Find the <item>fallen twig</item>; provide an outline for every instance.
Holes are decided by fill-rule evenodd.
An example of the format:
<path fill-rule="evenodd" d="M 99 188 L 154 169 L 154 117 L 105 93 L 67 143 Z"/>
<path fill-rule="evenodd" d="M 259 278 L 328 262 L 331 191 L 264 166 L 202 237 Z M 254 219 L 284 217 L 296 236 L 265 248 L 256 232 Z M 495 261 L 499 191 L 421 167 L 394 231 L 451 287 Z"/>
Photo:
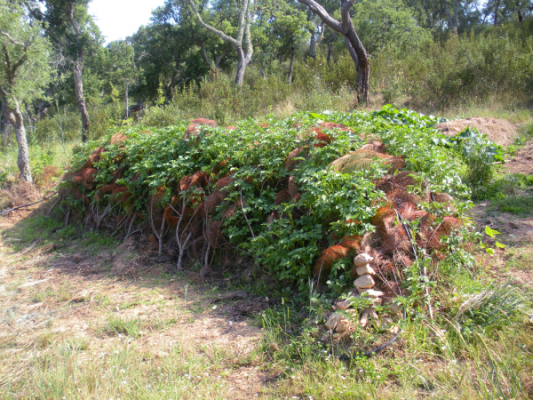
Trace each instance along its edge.
<path fill-rule="evenodd" d="M 33 205 L 38 204 L 47 200 L 54 196 L 54 195 L 58 193 L 58 190 L 51 195 L 45 198 L 38 201 L 27 204 L 20 206 L 18 206 L 2 212 L 1 211 L 0 216 L 4 215 L 16 210 L 32 206 Z"/>

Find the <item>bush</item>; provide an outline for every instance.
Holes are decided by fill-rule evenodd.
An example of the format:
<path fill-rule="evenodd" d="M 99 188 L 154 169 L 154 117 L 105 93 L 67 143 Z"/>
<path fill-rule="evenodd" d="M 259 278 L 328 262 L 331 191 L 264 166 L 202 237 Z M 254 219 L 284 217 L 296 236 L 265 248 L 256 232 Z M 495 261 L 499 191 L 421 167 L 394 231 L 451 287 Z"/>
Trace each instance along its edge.
<path fill-rule="evenodd" d="M 525 38 L 519 37 L 507 30 L 497 30 L 476 35 L 473 33 L 460 36 L 452 36 L 442 41 L 427 41 L 420 49 L 401 54 L 396 48 L 387 48 L 374 59 L 371 80 L 373 89 L 382 91 L 388 100 L 397 100 L 402 96 L 409 96 L 413 105 L 424 108 L 446 109 L 448 107 L 471 103 L 483 103 L 493 97 L 498 98 L 500 103 L 504 99 L 514 104 L 526 104 L 532 97 L 526 90 L 533 74 L 533 56 L 529 50 L 533 44 L 533 38 L 529 37 Z"/>

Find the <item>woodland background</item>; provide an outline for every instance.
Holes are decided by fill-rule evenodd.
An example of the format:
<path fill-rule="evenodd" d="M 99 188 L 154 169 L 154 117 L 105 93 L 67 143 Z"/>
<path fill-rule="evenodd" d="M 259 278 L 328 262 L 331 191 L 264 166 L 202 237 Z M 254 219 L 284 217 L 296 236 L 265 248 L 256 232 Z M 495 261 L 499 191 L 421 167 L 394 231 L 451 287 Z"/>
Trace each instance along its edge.
<path fill-rule="evenodd" d="M 348 111 L 358 106 L 355 91 L 357 73 L 342 36 L 331 29 L 314 13 L 298 1 L 232 0 L 191 2 L 187 0 L 170 0 L 152 12 L 151 22 L 129 38 L 104 45 L 104 39 L 88 10 L 88 0 L 1 0 L 0 7 L 2 53 L 0 57 L 4 67 L 0 73 L 2 113 L 0 143 L 4 157 L 16 158 L 15 124 L 9 120 L 8 104 L 16 99 L 27 137 L 33 173 L 57 159 L 58 145 L 67 153 L 66 144 L 99 138 L 118 125 L 136 124 L 140 118 L 143 125 L 160 127 L 197 117 L 213 118 L 220 124 L 230 124 L 236 120 L 268 114 L 285 117 L 296 111 Z M 352 22 L 370 57 L 370 95 L 367 107 L 377 107 L 390 103 L 424 112 L 452 116 L 470 114 L 512 115 L 511 120 L 528 119 L 533 92 L 533 3 L 529 0 L 377 0 L 360 0 L 351 7 Z M 193 9 L 192 4 L 203 22 L 237 40 L 243 36 L 241 14 L 247 6 L 249 14 L 244 40 L 249 39 L 250 58 L 242 84 L 233 83 L 239 61 L 235 46 L 202 26 Z M 9 83 L 9 57 L 24 59 L 16 73 L 16 82 Z M 320 2 L 332 16 L 340 20 L 340 7 L 335 1 Z"/>

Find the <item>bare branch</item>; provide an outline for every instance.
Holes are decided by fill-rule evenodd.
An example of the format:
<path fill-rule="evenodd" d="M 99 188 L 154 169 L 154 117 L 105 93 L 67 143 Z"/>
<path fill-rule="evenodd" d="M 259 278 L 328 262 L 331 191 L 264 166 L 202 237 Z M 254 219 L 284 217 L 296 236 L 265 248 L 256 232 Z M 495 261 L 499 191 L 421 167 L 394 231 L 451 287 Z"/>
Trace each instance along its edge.
<path fill-rule="evenodd" d="M 301 3 L 305 5 L 321 18 L 330 28 L 340 33 L 343 33 L 342 28 L 342 24 L 338 21 L 332 17 L 330 15 L 320 4 L 313 0 L 297 0 Z"/>
<path fill-rule="evenodd" d="M 223 40 L 230 43 L 236 47 L 240 46 L 242 42 L 240 42 L 234 38 L 225 34 L 225 33 L 208 24 L 204 22 L 199 13 L 193 0 L 188 0 L 188 1 L 201 26 L 220 37 Z"/>
<path fill-rule="evenodd" d="M 25 43 L 21 42 L 19 42 L 13 39 L 9 34 L 9 33 L 2 31 L 0 31 L 0 34 L 8 38 L 13 44 L 26 48 L 26 47 Z"/>

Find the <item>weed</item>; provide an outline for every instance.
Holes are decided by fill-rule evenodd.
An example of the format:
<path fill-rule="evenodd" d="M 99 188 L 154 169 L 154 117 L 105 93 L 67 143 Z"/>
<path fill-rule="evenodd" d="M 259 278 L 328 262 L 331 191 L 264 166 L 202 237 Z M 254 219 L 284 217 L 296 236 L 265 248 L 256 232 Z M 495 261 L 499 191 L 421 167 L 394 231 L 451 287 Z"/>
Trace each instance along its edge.
<path fill-rule="evenodd" d="M 115 239 L 109 235 L 103 235 L 99 233 L 91 231 L 86 231 L 83 235 L 84 240 L 86 245 L 92 248 L 100 248 L 102 247 L 107 248 L 116 246 L 116 239 Z"/>
<path fill-rule="evenodd" d="M 504 257 L 507 266 L 518 269 L 525 270 L 529 270 L 533 264 L 533 248 L 527 246 L 523 247 L 514 248 L 512 247 L 508 248 Z"/>
<path fill-rule="evenodd" d="M 43 350 L 47 348 L 55 342 L 55 335 L 52 333 L 46 333 L 39 336 L 38 337 L 35 341 L 35 345 L 41 349 L 43 349 Z"/>
<path fill-rule="evenodd" d="M 85 351 L 89 349 L 90 342 L 88 338 L 78 338 L 72 337 L 74 338 L 66 338 L 60 346 L 60 349 L 65 353 L 72 353 Z"/>
<path fill-rule="evenodd" d="M 97 294 L 94 298 L 94 302 L 100 307 L 104 308 L 110 305 L 110 300 L 108 296 L 106 295 Z"/>
<path fill-rule="evenodd" d="M 135 338 L 139 337 L 139 333 L 141 329 L 142 324 L 140 319 L 122 319 L 118 317 L 113 317 L 107 321 L 106 325 L 102 329 L 103 333 L 110 336 L 122 335 L 126 335 Z"/>
<path fill-rule="evenodd" d="M 504 195 L 500 198 L 493 201 L 488 209 L 489 213 L 491 211 L 497 210 L 501 212 L 506 212 L 517 215 L 524 216 L 529 215 L 533 213 L 533 196 L 529 194 L 527 195 Z"/>

